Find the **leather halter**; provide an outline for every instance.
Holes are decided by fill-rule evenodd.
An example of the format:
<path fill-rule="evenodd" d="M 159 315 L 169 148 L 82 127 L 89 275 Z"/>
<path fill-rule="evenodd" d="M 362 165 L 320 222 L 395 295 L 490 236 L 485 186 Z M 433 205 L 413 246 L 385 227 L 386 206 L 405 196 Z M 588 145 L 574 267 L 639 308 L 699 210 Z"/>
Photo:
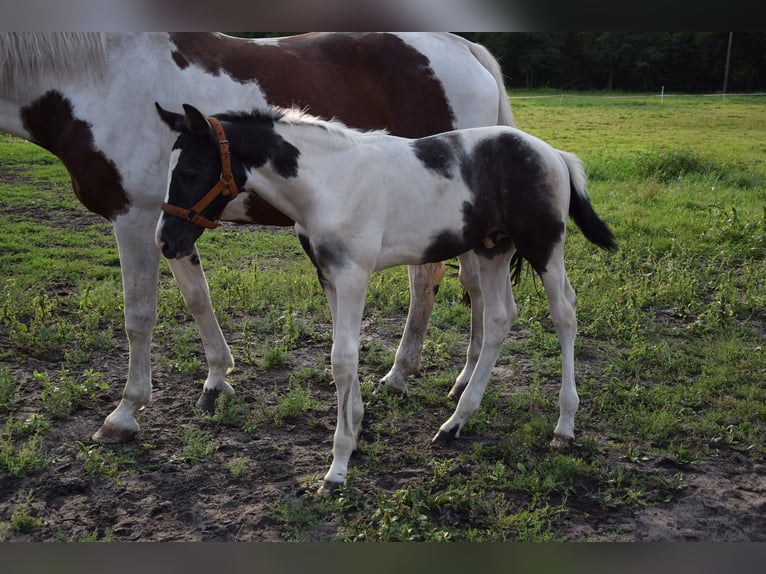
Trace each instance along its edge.
<path fill-rule="evenodd" d="M 221 123 L 216 118 L 208 117 L 208 121 L 215 131 L 221 159 L 221 172 L 219 180 L 213 188 L 193 207 L 189 209 L 182 208 L 162 202 L 162 210 L 166 213 L 185 219 L 199 226 L 209 229 L 218 228 L 218 223 L 201 215 L 202 211 L 214 200 L 220 195 L 233 199 L 237 196 L 238 190 L 232 175 L 230 158 L 229 143 Z"/>

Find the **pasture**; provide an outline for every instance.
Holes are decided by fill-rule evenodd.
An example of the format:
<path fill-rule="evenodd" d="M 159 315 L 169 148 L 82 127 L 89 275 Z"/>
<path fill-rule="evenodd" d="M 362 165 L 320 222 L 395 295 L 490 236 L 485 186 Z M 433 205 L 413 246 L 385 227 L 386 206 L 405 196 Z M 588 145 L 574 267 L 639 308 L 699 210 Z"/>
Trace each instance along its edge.
<path fill-rule="evenodd" d="M 419 375 L 408 382 L 408 395 L 373 394 L 379 378 L 388 370 L 406 317 L 408 298 L 406 267 L 373 275 L 362 332 L 360 374 L 366 411 L 358 451 L 352 456 L 348 484 L 330 498 L 315 493 L 328 464 L 336 411 L 334 387 L 329 373 L 330 315 L 313 268 L 290 230 L 226 225 L 203 234 L 199 244 L 216 312 L 238 363 L 228 380 L 239 394 L 222 402 L 213 416 L 194 409 L 206 371 L 199 335 L 164 262 L 161 275 L 159 321 L 153 340 L 153 402 L 140 416 L 141 432 L 129 445 L 100 445 L 89 440 L 120 398 L 127 368 L 127 342 L 123 331 L 119 261 L 110 225 L 78 204 L 60 162 L 32 144 L 0 134 L 0 541 L 162 540 L 273 541 L 430 541 L 667 540 L 766 541 L 766 98 L 670 98 L 608 99 L 599 94 L 534 99 L 514 92 L 511 100 L 517 126 L 584 159 L 593 207 L 615 232 L 620 250 L 612 254 L 597 250 L 571 225 L 565 252 L 568 274 L 579 299 L 576 374 L 580 400 L 574 445 L 561 453 L 548 447 L 559 409 L 560 353 L 539 279 L 526 271 L 514 291 L 520 314 L 505 343 L 480 409 L 451 447 L 430 447 L 429 440 L 455 406 L 446 396 L 463 363 L 470 319 L 456 276 L 446 277 L 438 294 Z"/>

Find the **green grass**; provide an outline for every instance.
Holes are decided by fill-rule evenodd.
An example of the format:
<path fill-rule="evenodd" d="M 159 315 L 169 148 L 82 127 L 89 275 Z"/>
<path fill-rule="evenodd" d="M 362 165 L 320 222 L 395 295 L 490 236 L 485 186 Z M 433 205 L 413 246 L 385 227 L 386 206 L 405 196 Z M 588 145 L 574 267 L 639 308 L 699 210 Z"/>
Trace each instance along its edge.
<path fill-rule="evenodd" d="M 577 439 L 570 452 L 553 452 L 547 447 L 558 413 L 559 351 L 540 281 L 527 273 L 514 291 L 521 315 L 497 362 L 502 374 L 492 378 L 481 408 L 454 449 L 427 449 L 427 439 L 455 407 L 445 396 L 462 364 L 470 316 L 455 276 L 448 276 L 440 289 L 425 347 L 422 373 L 410 382 L 407 398 L 371 393 L 376 382 L 390 366 L 408 303 L 406 268 L 377 273 L 370 284 L 365 321 L 368 328 L 359 363 L 366 413 L 359 453 L 352 461 L 348 486 L 331 500 L 313 496 L 314 483 L 304 491 L 284 493 L 269 519 L 286 539 L 305 540 L 322 524 L 334 526 L 332 538 L 343 540 L 388 540 L 537 541 L 566 539 L 566 517 L 635 510 L 675 500 L 688 492 L 685 472 L 729 448 L 757 462 L 766 459 L 766 139 L 766 103 L 763 98 L 700 98 L 608 99 L 580 93 L 577 97 L 511 100 L 518 126 L 582 157 L 589 175 L 589 192 L 595 208 L 614 230 L 620 248 L 614 255 L 596 250 L 570 225 L 566 253 L 569 277 L 578 295 L 577 377 L 581 404 L 576 421 Z M 66 171 L 37 147 L 0 137 L 2 166 L 27 179 L 20 185 L 0 183 L 0 410 L 10 418 L 0 438 L 0 471 L 16 477 L 45 472 L 51 417 L 68 416 L 79 397 L 97 398 L 103 389 L 86 383 L 92 357 L 122 340 L 122 297 L 116 251 L 108 224 L 86 214 L 66 187 Z M 330 348 L 329 313 L 311 265 L 289 230 L 261 233 L 224 226 L 199 239 L 216 311 L 239 364 L 238 382 L 266 373 L 283 380 L 250 402 L 238 396 L 223 399 L 214 415 L 201 415 L 173 438 L 173 458 L 197 465 L 218 456 L 219 436 L 240 431 L 261 436 L 335 422 L 334 406 L 319 400 L 317 390 L 331 384 L 326 368 Z M 162 369 L 201 381 L 205 375 L 204 357 L 196 330 L 163 262 L 155 361 Z M 84 445 L 79 453 L 85 471 L 113 482 L 124 480 L 126 463 L 107 450 Z M 230 449 L 215 476 L 247 481 L 254 468 L 267 462 Z M 30 207 L 76 214 L 84 223 L 70 228 L 50 227 Z M 16 411 L 19 400 L 35 386 L 39 418 Z M 374 486 L 381 478 L 416 469 L 421 474 L 392 488 Z M 40 374 L 17 357 L 46 357 L 55 366 Z M 19 522 L 36 529 L 28 504 L 19 506 Z M 302 352 L 316 354 L 313 364 L 293 368 Z M 326 471 L 319 443 L 313 480 Z M 659 473 L 652 463 L 663 460 L 675 468 Z M 59 393 L 69 386 L 74 403 Z"/>

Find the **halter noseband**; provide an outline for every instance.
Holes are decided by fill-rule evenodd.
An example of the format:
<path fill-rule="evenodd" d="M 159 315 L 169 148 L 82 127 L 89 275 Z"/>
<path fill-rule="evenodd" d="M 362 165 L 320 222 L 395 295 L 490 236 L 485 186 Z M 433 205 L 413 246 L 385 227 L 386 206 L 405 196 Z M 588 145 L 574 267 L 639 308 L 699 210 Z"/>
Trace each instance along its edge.
<path fill-rule="evenodd" d="M 219 148 L 222 169 L 219 180 L 213 188 L 193 207 L 189 209 L 182 208 L 162 202 L 162 210 L 166 213 L 185 219 L 199 226 L 209 229 L 218 228 L 218 223 L 202 216 L 202 211 L 207 208 L 210 203 L 220 195 L 234 199 L 238 194 L 237 186 L 232 176 L 229 146 L 223 127 L 217 119 L 210 117 L 208 121 L 215 131 Z"/>

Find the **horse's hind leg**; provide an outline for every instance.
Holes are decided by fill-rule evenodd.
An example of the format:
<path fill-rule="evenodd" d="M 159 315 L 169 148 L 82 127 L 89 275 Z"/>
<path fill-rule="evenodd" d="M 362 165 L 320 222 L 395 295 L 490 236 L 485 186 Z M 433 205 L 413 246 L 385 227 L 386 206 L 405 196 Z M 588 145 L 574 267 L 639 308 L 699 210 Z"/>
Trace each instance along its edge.
<path fill-rule="evenodd" d="M 483 332 L 481 350 L 473 372 L 453 414 L 440 428 L 433 441 L 439 443 L 447 442 L 452 438 L 458 436 L 461 429 L 479 407 L 491 372 L 495 364 L 505 337 L 517 316 L 517 309 L 511 289 L 509 278 L 509 267 L 512 251 L 489 259 L 477 256 L 481 292 L 483 299 Z"/>
<path fill-rule="evenodd" d="M 574 375 L 574 343 L 577 329 L 576 312 L 576 295 L 566 275 L 563 257 L 563 243 L 559 243 L 555 249 L 545 271 L 541 275 L 549 303 L 549 307 L 561 348 L 562 356 L 562 383 L 559 394 L 560 415 L 554 433 L 551 445 L 557 448 L 567 446 L 574 437 L 574 420 L 579 404 Z"/>
<path fill-rule="evenodd" d="M 390 370 L 380 381 L 390 391 L 401 393 L 406 392 L 406 379 L 419 370 L 421 355 L 427 328 L 440 282 L 444 276 L 445 268 L 444 263 L 432 263 L 421 265 L 411 265 L 408 269 L 410 292 L 410 303 L 408 315 L 403 334 L 395 356 L 394 364 Z"/>
<path fill-rule="evenodd" d="M 215 409 L 216 398 L 221 394 L 234 394 L 233 388 L 225 381 L 225 376 L 234 368 L 234 361 L 214 313 L 210 299 L 209 290 L 196 246 L 194 252 L 189 258 L 167 260 L 186 304 L 197 324 L 202 339 L 208 365 L 208 376 L 204 384 L 202 393 L 197 403 L 197 407 L 211 414 Z"/>

